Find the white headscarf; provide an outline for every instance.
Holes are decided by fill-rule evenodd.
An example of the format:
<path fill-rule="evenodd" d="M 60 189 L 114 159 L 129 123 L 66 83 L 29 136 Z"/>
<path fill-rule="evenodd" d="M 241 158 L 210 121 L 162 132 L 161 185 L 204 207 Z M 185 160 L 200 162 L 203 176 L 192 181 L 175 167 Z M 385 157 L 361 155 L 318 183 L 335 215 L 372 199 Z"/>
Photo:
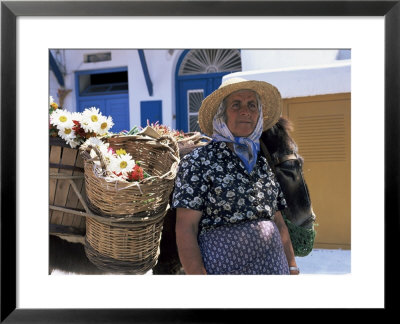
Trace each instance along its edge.
<path fill-rule="evenodd" d="M 212 137 L 215 142 L 224 142 L 233 143 L 234 151 L 243 162 L 247 171 L 250 173 L 254 167 L 256 163 L 258 151 L 260 150 L 259 137 L 260 139 L 263 129 L 263 114 L 260 100 L 258 100 L 258 105 L 259 115 L 256 127 L 252 133 L 247 137 L 235 137 L 231 132 L 226 124 L 225 109 L 226 108 L 223 102 L 220 105 L 213 119 L 213 133 Z"/>

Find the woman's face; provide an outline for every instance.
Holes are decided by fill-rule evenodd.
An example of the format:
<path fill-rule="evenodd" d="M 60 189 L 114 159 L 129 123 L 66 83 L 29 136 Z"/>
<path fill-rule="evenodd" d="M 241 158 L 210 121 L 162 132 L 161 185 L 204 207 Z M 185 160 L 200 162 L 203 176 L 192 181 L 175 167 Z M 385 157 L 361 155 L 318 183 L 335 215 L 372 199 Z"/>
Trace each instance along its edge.
<path fill-rule="evenodd" d="M 255 92 L 248 90 L 241 90 L 231 94 L 225 98 L 226 110 L 226 123 L 229 129 L 234 136 L 242 137 L 246 137 L 250 135 L 256 127 L 259 115 L 258 106 Z"/>

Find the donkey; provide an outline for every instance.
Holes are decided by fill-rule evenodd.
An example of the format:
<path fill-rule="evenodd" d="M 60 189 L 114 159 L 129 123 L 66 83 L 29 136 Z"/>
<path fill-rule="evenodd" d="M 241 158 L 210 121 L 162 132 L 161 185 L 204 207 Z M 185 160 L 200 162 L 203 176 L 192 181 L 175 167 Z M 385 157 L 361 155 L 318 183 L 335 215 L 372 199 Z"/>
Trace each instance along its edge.
<path fill-rule="evenodd" d="M 302 157 L 298 154 L 298 148 L 296 144 L 289 134 L 293 131 L 293 125 L 288 119 L 281 117 L 277 123 L 270 129 L 262 133 L 260 140 L 266 147 L 269 153 L 271 168 L 274 169 L 276 176 L 284 194 L 288 207 L 284 212 L 285 216 L 295 225 L 307 228 L 311 228 L 316 217 L 313 211 L 308 188 L 304 180 L 302 172 L 302 168 L 304 161 Z"/>
<path fill-rule="evenodd" d="M 298 149 L 296 144 L 289 134 L 292 130 L 292 125 L 288 119 L 280 118 L 278 122 L 271 128 L 263 133 L 261 137 L 261 142 L 265 144 L 271 157 L 272 165 L 285 196 L 288 206 L 285 212 L 285 216 L 290 220 L 297 225 L 311 228 L 315 219 L 314 213 L 312 209 L 308 188 L 302 175 L 303 158 L 298 153 Z M 87 258 L 85 254 L 83 245 L 66 242 L 60 242 L 58 238 L 50 237 L 50 268 L 70 272 L 85 274 L 100 274 L 105 272 L 96 268 Z M 160 244 L 160 253 L 158 259 L 158 263 L 153 267 L 152 271 L 154 275 L 168 274 L 179 274 L 183 273 L 177 250 L 175 232 L 176 214 L 175 210 L 169 209 L 165 217 Z"/>

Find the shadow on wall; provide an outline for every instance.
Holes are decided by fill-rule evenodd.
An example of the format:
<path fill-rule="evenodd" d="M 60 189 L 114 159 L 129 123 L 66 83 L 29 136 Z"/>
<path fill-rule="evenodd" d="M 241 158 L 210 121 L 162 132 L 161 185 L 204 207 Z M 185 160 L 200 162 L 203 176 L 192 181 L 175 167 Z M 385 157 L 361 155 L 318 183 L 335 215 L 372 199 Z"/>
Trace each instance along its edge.
<path fill-rule="evenodd" d="M 346 60 L 351 59 L 351 50 L 347 50 L 341 49 L 343 50 L 339 50 L 336 58 L 338 60 Z"/>

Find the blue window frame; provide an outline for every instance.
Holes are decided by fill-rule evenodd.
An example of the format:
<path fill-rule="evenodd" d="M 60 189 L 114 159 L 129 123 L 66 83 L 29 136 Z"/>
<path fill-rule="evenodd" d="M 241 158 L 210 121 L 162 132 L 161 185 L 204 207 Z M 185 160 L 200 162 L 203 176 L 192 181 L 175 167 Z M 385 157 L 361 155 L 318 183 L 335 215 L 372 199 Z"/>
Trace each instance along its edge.
<path fill-rule="evenodd" d="M 78 71 L 75 75 L 77 110 L 81 112 L 86 108 L 95 107 L 99 109 L 103 115 L 113 117 L 114 127 L 110 130 L 115 133 L 124 130 L 130 130 L 129 113 L 129 103 L 128 86 L 127 77 L 125 82 L 123 73 L 127 75 L 127 67 L 120 68 Z M 124 82 L 117 82 L 122 80 Z"/>
<path fill-rule="evenodd" d="M 117 68 L 96 70 L 90 70 L 80 71 L 76 72 L 76 85 L 77 93 L 81 96 L 102 95 L 114 94 L 121 93 L 128 93 L 128 72 L 126 67 Z"/>

